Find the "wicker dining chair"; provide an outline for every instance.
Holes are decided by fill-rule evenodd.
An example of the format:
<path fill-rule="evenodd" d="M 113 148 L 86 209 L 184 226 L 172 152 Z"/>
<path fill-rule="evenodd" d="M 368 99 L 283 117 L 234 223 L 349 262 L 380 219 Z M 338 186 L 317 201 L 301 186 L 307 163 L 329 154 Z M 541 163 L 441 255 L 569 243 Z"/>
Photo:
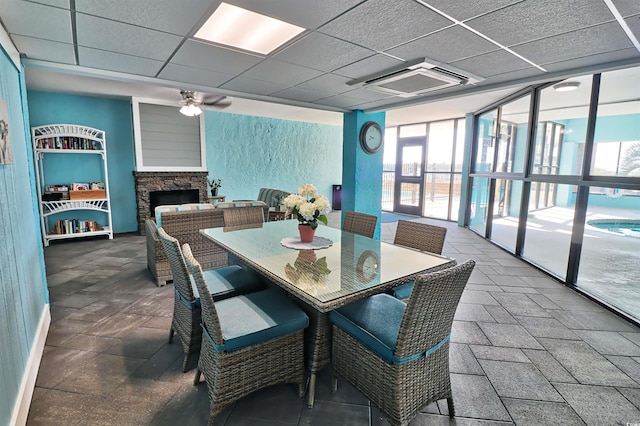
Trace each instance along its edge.
<path fill-rule="evenodd" d="M 194 384 L 198 384 L 203 374 L 205 378 L 210 405 L 209 425 L 213 425 L 216 416 L 235 401 L 257 390 L 281 383 L 297 383 L 299 397 L 303 396 L 305 383 L 303 330 L 309 325 L 309 317 L 278 287 L 214 302 L 208 291 L 200 265 L 192 255 L 189 245 L 185 244 L 182 249 L 199 291 L 201 299 L 204 337 Z"/>
<path fill-rule="evenodd" d="M 178 240 L 166 233 L 163 228 L 158 228 L 158 234 L 168 257 L 173 276 L 174 292 L 174 312 L 169 337 L 169 343 L 171 343 L 176 332 L 183 346 L 184 356 L 182 369 L 185 373 L 191 356 L 199 353 L 202 339 L 200 298 L 197 289 L 193 284 L 179 244 Z M 205 279 L 210 292 L 216 300 L 220 300 L 265 288 L 259 274 L 234 265 L 204 272 Z"/>
<path fill-rule="evenodd" d="M 399 220 L 397 223 L 397 227 L 394 240 L 394 244 L 440 255 L 442 252 L 445 240 L 447 229 L 443 227 L 411 221 Z M 397 298 L 403 300 L 409 297 L 413 286 L 413 282 L 408 282 L 392 289 L 393 295 Z"/>
<path fill-rule="evenodd" d="M 346 211 L 342 230 L 372 238 L 373 238 L 376 229 L 377 217 L 372 215 L 353 211 Z"/>
<path fill-rule="evenodd" d="M 333 329 L 332 361 L 333 365 L 333 390 L 337 390 L 337 378 L 342 378 L 353 385 L 377 407 L 392 425 L 407 425 L 425 406 L 442 399 L 447 399 L 450 417 L 455 416 L 449 369 L 449 342 L 454 315 L 464 288 L 475 265 L 475 261 L 469 260 L 461 264 L 444 270 L 418 276 L 412 293 L 406 304 L 388 294 L 378 294 L 330 312 Z"/>
<path fill-rule="evenodd" d="M 261 207 L 258 206 L 254 207 L 246 207 L 241 209 L 233 208 L 223 209 L 224 226 L 227 227 L 261 223 L 265 222 L 264 209 Z"/>

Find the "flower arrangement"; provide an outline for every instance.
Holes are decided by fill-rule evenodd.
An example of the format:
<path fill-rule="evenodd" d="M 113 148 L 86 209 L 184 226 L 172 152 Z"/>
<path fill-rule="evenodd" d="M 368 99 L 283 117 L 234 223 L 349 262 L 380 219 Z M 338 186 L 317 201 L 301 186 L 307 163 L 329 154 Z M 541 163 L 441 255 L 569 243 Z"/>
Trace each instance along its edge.
<path fill-rule="evenodd" d="M 299 223 L 305 225 L 310 225 L 311 229 L 315 230 L 318 225 L 318 221 L 326 225 L 328 224 L 328 220 L 325 214 L 330 211 L 330 206 L 327 197 L 322 195 L 318 194 L 317 189 L 313 184 L 304 184 L 298 190 L 298 194 L 292 194 L 285 198 L 283 202 L 286 207 L 291 210 L 291 214 L 298 219 Z"/>
<path fill-rule="evenodd" d="M 211 189 L 216 189 L 221 187 L 221 179 L 213 179 L 208 181 L 209 185 L 210 185 Z"/>

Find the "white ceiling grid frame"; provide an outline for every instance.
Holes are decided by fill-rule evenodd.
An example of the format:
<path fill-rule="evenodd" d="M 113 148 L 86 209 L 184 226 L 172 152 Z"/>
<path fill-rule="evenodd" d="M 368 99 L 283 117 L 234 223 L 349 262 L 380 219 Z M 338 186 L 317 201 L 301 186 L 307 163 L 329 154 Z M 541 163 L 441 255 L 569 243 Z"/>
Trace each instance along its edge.
<path fill-rule="evenodd" d="M 636 49 L 640 52 L 640 43 L 629 27 L 617 8 L 613 3 L 612 0 L 603 0 L 614 16 L 619 25 L 620 25 Z"/>
<path fill-rule="evenodd" d="M 415 0 L 430 9 L 452 21 L 456 24 L 468 30 L 490 42 L 498 47 L 503 50 L 511 54 L 535 67 L 544 72 L 547 72 L 544 68 L 530 60 L 519 54 L 513 51 L 507 47 L 480 32 L 469 26 L 463 22 L 452 17 L 432 6 L 426 2 L 421 0 Z"/>

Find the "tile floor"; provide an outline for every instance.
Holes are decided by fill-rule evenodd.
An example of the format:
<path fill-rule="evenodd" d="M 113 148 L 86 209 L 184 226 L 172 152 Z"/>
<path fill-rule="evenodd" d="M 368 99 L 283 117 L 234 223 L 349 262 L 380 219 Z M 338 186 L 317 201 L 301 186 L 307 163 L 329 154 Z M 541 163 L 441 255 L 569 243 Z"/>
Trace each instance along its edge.
<path fill-rule="evenodd" d="M 448 227 L 444 254 L 461 261 L 472 258 L 478 263 L 463 295 L 454 323 L 451 350 L 451 376 L 457 415 L 453 423 L 462 425 L 497 424 L 589 425 L 640 424 L 640 329 L 570 290 L 465 229 L 443 221 L 419 220 Z M 129 234 L 117 235 L 113 241 L 102 239 L 54 243 L 45 250 L 52 320 L 28 419 L 28 425 L 206 425 L 209 410 L 205 383 L 193 387 L 194 370 L 181 374 L 182 354 L 180 344 L 167 344 L 173 302 L 172 287 L 156 288 L 146 267 L 145 237 Z M 359 392 L 341 381 L 337 394 L 330 393 L 330 367 L 320 374 L 315 407 L 310 411 L 296 395 L 295 385 L 276 386 L 243 398 L 217 418 L 216 425 L 383 425 L 388 424 Z M 445 401 L 426 407 L 411 425 L 450 424 Z M 383 241 L 392 241 L 396 223 L 383 223 L 381 235 Z"/>

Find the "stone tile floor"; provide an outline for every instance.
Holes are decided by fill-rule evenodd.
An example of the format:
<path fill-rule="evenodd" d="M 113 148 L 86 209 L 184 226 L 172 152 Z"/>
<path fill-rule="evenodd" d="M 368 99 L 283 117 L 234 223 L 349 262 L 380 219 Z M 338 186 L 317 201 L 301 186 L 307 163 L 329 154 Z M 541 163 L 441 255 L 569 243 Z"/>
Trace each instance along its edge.
<path fill-rule="evenodd" d="M 604 425 L 640 423 L 640 329 L 574 292 L 470 232 L 451 223 L 419 219 L 449 228 L 443 253 L 460 261 L 472 258 L 478 263 L 463 295 L 454 321 L 451 349 L 451 376 L 457 417 L 450 422 L 445 401 L 426 407 L 411 425 L 444 424 Z M 156 288 L 147 269 L 144 237 L 127 233 L 110 240 L 101 239 L 54 243 L 45 250 L 52 320 L 28 418 L 28 425 L 205 425 L 209 412 L 206 384 L 192 385 L 195 369 L 181 373 L 182 354 L 180 344 L 167 344 L 173 305 L 172 287 Z M 216 425 L 388 425 L 377 410 L 354 388 L 340 381 L 338 393 L 330 393 L 331 372 L 329 367 L 320 374 L 314 409 L 309 410 L 296 395 L 295 385 L 276 386 L 245 397 L 218 417 Z M 382 223 L 381 240 L 392 242 L 396 223 Z M 339 223 L 339 214 L 332 216 L 331 224 Z"/>

